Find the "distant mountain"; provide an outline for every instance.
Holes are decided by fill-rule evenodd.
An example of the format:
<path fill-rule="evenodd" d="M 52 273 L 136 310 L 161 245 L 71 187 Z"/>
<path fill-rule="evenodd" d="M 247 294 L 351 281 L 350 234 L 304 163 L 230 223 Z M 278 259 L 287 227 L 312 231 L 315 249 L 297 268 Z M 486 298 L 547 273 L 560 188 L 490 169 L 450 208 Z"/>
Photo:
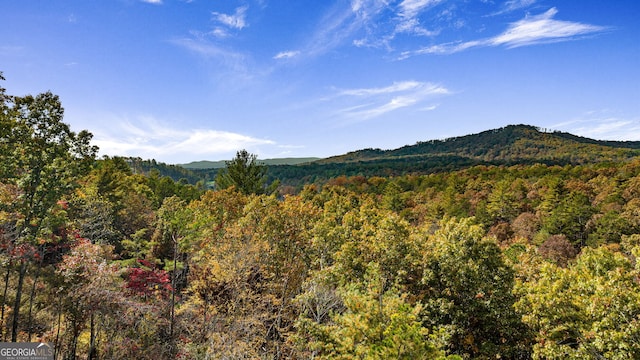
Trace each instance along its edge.
<path fill-rule="evenodd" d="M 202 169 L 215 169 L 224 168 L 226 165 L 225 161 L 208 161 L 204 160 L 202 161 L 196 161 L 185 164 L 178 164 L 176 165 L 187 169 L 197 170 Z"/>
<path fill-rule="evenodd" d="M 624 161 L 640 155 L 640 141 L 603 141 L 586 138 L 562 132 L 547 132 L 533 126 L 525 125 L 511 125 L 505 127 L 486 131 L 476 134 L 450 138 L 442 140 L 431 140 L 391 150 L 365 149 L 316 161 L 309 164 L 293 166 L 270 166 L 267 173 L 273 180 L 278 179 L 283 184 L 299 186 L 305 183 L 320 182 L 339 176 L 395 176 L 407 174 L 425 174 L 443 171 L 450 171 L 477 165 L 508 165 L 541 163 L 551 165 L 573 165 Z"/>
<path fill-rule="evenodd" d="M 307 158 L 279 158 L 261 160 L 259 159 L 257 161 L 268 166 L 279 165 L 295 165 L 313 162 L 321 159 L 319 158 L 309 157 Z M 226 167 L 226 161 L 196 161 L 185 164 L 177 165 L 187 169 L 218 169 Z"/>
<path fill-rule="evenodd" d="M 442 140 L 432 140 L 402 147 L 394 150 L 366 149 L 348 153 L 344 155 L 327 158 L 318 162 L 323 164 L 370 161 L 409 158 L 414 158 L 417 162 L 421 158 L 439 156 L 455 156 L 479 161 L 496 162 L 545 161 L 547 160 L 565 162 L 574 164 L 604 161 L 616 161 L 640 155 L 640 141 L 602 141 L 582 137 L 563 132 L 546 132 L 537 127 L 526 125 L 510 125 L 505 127 L 486 131 L 476 134 L 450 138 Z"/>

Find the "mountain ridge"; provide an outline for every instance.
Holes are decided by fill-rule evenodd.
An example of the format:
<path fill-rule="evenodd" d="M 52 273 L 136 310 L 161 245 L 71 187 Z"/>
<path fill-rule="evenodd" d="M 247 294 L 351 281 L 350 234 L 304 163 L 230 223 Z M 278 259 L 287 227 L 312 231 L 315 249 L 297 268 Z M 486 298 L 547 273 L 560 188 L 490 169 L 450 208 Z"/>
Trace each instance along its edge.
<path fill-rule="evenodd" d="M 555 159 L 567 156 L 571 147 L 573 153 L 576 149 L 586 149 L 597 150 L 592 146 L 597 146 L 600 152 L 609 153 L 613 149 L 640 150 L 640 141 L 623 141 L 597 140 L 557 131 L 552 132 L 544 131 L 535 126 L 519 124 L 521 125 L 510 125 L 500 128 L 488 130 L 478 133 L 438 140 L 421 141 L 413 145 L 406 145 L 395 149 L 385 150 L 368 148 L 319 160 L 322 164 L 395 158 L 446 155 L 456 155 L 485 161 L 525 159 L 535 158 L 541 160 L 546 158 Z"/>
<path fill-rule="evenodd" d="M 295 165 L 313 162 L 322 159 L 317 157 L 303 157 L 299 158 L 293 157 L 289 157 L 285 158 L 257 159 L 259 163 L 269 166 L 278 165 Z M 203 169 L 217 169 L 226 167 L 226 163 L 228 160 L 211 161 L 207 160 L 202 160 L 200 161 L 194 161 L 184 164 L 175 164 L 186 169 L 196 170 Z"/>
<path fill-rule="evenodd" d="M 284 185 L 301 186 L 308 183 L 321 183 L 340 176 L 378 176 L 383 177 L 413 174 L 417 175 L 448 171 L 453 171 L 479 165 L 503 166 L 540 164 L 549 165 L 579 165 L 627 161 L 640 155 L 640 141 L 620 141 L 596 140 L 558 131 L 547 132 L 532 125 L 511 125 L 474 134 L 438 140 L 430 140 L 389 150 L 373 149 L 363 149 L 301 165 L 287 166 L 269 166 L 267 173 L 270 180 L 278 180 Z"/>

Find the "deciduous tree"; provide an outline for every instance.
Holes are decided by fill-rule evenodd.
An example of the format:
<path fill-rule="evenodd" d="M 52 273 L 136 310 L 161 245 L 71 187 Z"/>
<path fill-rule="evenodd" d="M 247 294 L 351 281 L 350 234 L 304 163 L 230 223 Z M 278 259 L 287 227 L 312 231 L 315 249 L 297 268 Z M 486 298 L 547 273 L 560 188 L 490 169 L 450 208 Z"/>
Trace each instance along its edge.
<path fill-rule="evenodd" d="M 0 119 L 0 153 L 2 168 L 0 182 L 17 187 L 19 195 L 17 201 L 10 204 L 3 204 L 3 209 L 19 214 L 19 219 L 16 225 L 17 243 L 34 244 L 40 234 L 45 219 L 61 197 L 73 189 L 81 175 L 86 173 L 94 160 L 97 148 L 89 144 L 92 136 L 88 131 L 72 132 L 68 124 L 63 122 L 63 109 L 58 96 L 48 92 L 34 96 L 29 95 L 22 97 L 6 96 L 2 90 L 2 115 Z M 13 312 L 12 341 L 16 341 L 17 337 L 23 284 L 29 261 L 29 253 L 20 260 L 19 273 Z"/>

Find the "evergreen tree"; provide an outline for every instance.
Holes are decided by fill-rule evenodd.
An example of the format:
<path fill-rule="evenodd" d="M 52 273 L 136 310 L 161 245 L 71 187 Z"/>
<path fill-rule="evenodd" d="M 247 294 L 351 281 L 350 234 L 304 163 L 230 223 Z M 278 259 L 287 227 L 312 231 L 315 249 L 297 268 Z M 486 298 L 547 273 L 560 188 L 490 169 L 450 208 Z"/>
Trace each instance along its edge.
<path fill-rule="evenodd" d="M 236 157 L 232 160 L 226 162 L 226 168 L 220 171 L 216 177 L 216 188 L 221 189 L 225 189 L 234 186 L 236 189 L 244 194 L 260 194 L 273 192 L 278 185 L 276 182 L 267 187 L 266 184 L 266 175 L 267 167 L 257 162 L 257 155 L 251 154 L 244 149 L 237 152 Z"/>

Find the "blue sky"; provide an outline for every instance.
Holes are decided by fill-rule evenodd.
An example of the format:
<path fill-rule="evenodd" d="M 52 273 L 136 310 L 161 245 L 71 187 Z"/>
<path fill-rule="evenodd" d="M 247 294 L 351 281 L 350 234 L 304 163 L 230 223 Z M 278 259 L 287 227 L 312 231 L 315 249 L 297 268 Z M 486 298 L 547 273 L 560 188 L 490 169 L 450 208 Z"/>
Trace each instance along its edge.
<path fill-rule="evenodd" d="M 15 96 L 50 90 L 62 98 L 66 120 L 74 130 L 90 130 L 102 154 L 134 156 L 171 163 L 232 158 L 237 150 L 246 149 L 262 158 L 332 156 L 368 147 L 390 149 L 421 141 L 463 135 L 513 124 L 528 124 L 599 139 L 640 140 L 640 2 L 635 0 L 268 0 L 3 0 L 0 15 L 0 69 L 7 79 L 3 86 Z"/>

